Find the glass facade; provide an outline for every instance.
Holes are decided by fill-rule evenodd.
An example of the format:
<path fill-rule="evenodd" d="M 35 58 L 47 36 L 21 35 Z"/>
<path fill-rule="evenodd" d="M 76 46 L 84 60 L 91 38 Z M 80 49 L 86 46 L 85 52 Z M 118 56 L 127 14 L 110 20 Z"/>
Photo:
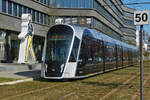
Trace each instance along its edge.
<path fill-rule="evenodd" d="M 43 4 L 47 6 L 49 6 L 49 1 L 51 0 L 33 0 L 39 3 Z"/>
<path fill-rule="evenodd" d="M 98 1 L 94 0 L 58 0 L 35 0 L 38 2 L 45 4 L 49 4 L 53 7 L 60 8 L 95 8 L 99 13 L 100 14 L 104 17 L 110 22 L 114 25 L 117 27 L 115 28 L 123 27 L 122 24 L 111 15 Z M 2 2 L 0 7 L 2 12 L 7 13 L 14 16 L 21 17 L 22 13 L 31 13 L 32 15 L 32 21 L 37 23 L 49 25 L 50 23 L 53 24 L 54 24 L 55 20 L 55 18 L 58 18 L 56 15 L 56 17 L 52 19 L 51 19 L 49 15 L 46 14 L 22 5 L 12 2 L 8 0 L 0 0 L 0 2 Z M 87 19 L 88 17 L 80 18 L 73 16 L 69 17 L 62 17 L 64 18 L 64 22 L 68 24 L 75 24 L 83 26 L 86 26 L 98 29 L 99 30 L 102 32 L 103 32 L 110 36 L 111 33 L 113 33 L 112 36 L 114 36 L 114 34 L 118 34 L 119 33 L 115 32 L 107 26 L 95 18 L 90 17 Z M 133 25 L 133 21 L 127 20 L 121 17 L 123 16 L 122 14 L 110 0 L 105 0 L 106 3 L 110 5 L 112 5 L 112 10 L 122 19 L 125 24 L 129 25 Z M 127 13 L 127 12 L 123 14 L 130 16 L 128 15 L 133 16 L 133 14 Z M 119 37 L 118 35 L 117 38 Z M 106 30 L 108 31 L 105 31 Z"/>
<path fill-rule="evenodd" d="M 70 0 L 70 2 L 67 1 L 69 0 L 51 0 L 50 5 L 55 8 L 70 8 L 70 4 L 68 3 L 71 3 L 71 8 L 94 8 L 104 17 L 109 21 L 115 25 L 117 27 L 121 27 L 120 23 L 113 17 L 112 16 L 109 12 L 107 12 L 105 8 L 99 3 L 95 0 Z M 120 11 L 114 6 L 112 6 L 113 9 L 116 14 L 122 19 L 122 15 Z M 108 0 L 104 1 L 111 5 L 114 4 Z"/>
<path fill-rule="evenodd" d="M 111 0 L 105 0 L 105 2 L 109 5 L 111 5 L 111 9 L 116 13 L 116 16 L 117 14 L 122 21 L 122 17 L 123 15 L 120 10 L 118 10 L 116 6 L 115 7 L 114 2 L 113 4 Z"/>
<path fill-rule="evenodd" d="M 99 20 L 93 17 L 81 17 L 69 16 L 71 17 L 67 16 L 68 17 L 63 16 L 55 17 L 57 16 L 54 17 L 52 16 L 50 17 L 51 21 L 50 23 L 54 23 L 55 19 L 60 18 L 64 20 L 63 22 L 67 24 L 72 24 L 76 25 L 83 26 L 91 28 L 94 28 L 100 31 L 101 32 L 102 32 L 111 37 L 116 39 L 120 40 L 120 36 L 119 33 L 116 32 L 112 29 Z"/>
<path fill-rule="evenodd" d="M 114 30 L 106 25 L 105 23 L 94 17 L 88 16 L 81 17 L 81 16 L 59 16 L 50 16 L 47 14 L 34 9 L 14 2 L 10 0 L 0 0 L 0 12 L 2 12 L 8 14 L 12 16 L 19 17 L 24 13 L 30 13 L 32 16 L 32 21 L 39 24 L 47 25 L 51 25 L 55 23 L 55 19 L 58 18 L 63 18 L 64 22 L 65 23 L 69 24 L 73 24 L 87 27 L 96 29 L 105 34 L 113 38 L 120 40 L 121 37 L 120 37 L 119 33 Z M 82 8 L 90 8 L 94 10 L 95 10 L 107 20 L 120 30 L 121 29 L 119 28 L 124 26 L 108 11 L 107 11 L 105 7 L 98 2 L 98 0 L 33 0 L 45 6 L 49 6 L 55 8 L 80 8 L 79 10 Z M 108 5 L 112 5 L 111 8 L 113 11 L 123 22 L 125 24 L 133 26 L 134 25 L 132 20 L 127 20 L 123 18 L 123 16 L 127 16 L 128 17 L 133 18 L 133 14 L 128 12 L 124 12 L 123 15 L 118 8 L 114 4 L 111 0 L 104 0 Z M 121 31 L 128 33 L 136 34 L 134 29 L 122 28 Z M 123 3 L 119 0 L 116 0 L 118 4 L 122 4 Z M 39 48 L 37 45 L 34 47 Z M 38 52 L 38 48 L 36 51 Z M 35 39 L 34 41 L 36 41 Z M 14 45 L 13 43 L 12 45 Z"/>
<path fill-rule="evenodd" d="M 71 7 L 73 8 L 77 8 L 78 7 L 78 3 L 77 0 L 72 0 L 71 3 Z"/>
<path fill-rule="evenodd" d="M 64 8 L 71 8 L 71 0 L 64 0 Z"/>
<path fill-rule="evenodd" d="M 134 24 L 133 20 L 129 20 L 125 19 L 123 20 L 124 24 L 125 24 L 129 25 L 134 26 Z"/>
<path fill-rule="evenodd" d="M 134 16 L 134 14 L 129 12 L 124 12 L 124 16 L 133 18 Z"/>
<path fill-rule="evenodd" d="M 32 16 L 32 21 L 37 23 L 42 24 L 49 25 L 49 22 L 46 22 L 47 19 L 48 21 L 50 17 L 49 16 L 49 15 L 42 12 L 40 12 L 31 8 L 18 4 L 13 2 L 9 0 L 0 0 L 0 12 L 2 12 L 13 16 L 20 17 L 22 17 L 20 16 L 24 13 L 30 13 Z M 43 2 L 44 4 L 45 0 L 44 2 L 42 1 L 40 2 Z"/>
<path fill-rule="evenodd" d="M 50 5 L 51 7 L 60 8 L 92 8 L 93 6 L 92 7 L 93 3 L 93 0 L 50 0 Z"/>
<path fill-rule="evenodd" d="M 106 19 L 110 22 L 112 23 L 117 27 L 121 27 L 121 24 L 118 22 L 120 21 L 118 21 L 108 12 L 107 11 L 102 5 L 101 7 L 101 4 L 96 1 L 94 1 L 94 8 Z"/>
<path fill-rule="evenodd" d="M 128 28 L 121 28 L 121 30 L 127 33 L 134 34 L 136 33 L 136 30 Z"/>
<path fill-rule="evenodd" d="M 123 27 L 123 26 L 117 19 L 113 17 L 113 15 L 106 10 L 104 6 L 103 6 L 96 0 L 69 0 L 69 3 L 68 0 L 51 0 L 50 5 L 52 6 L 50 7 L 59 8 L 71 8 L 69 7 L 74 8 L 92 8 L 96 9 L 99 13 L 100 14 L 106 19 L 118 28 Z M 122 17 L 125 15 L 131 17 L 133 17 L 133 14 L 126 12 L 123 14 L 114 4 L 111 0 L 105 0 L 104 3 L 105 1 L 108 5 L 112 5 L 111 8 L 113 11 L 123 22 L 125 24 L 133 26 L 133 24 L 134 26 L 133 21 L 127 20 Z M 98 28 L 96 29 L 103 28 L 100 26 L 102 26 L 101 22 L 95 21 L 94 23 L 94 27 Z M 69 20 L 65 23 L 71 24 L 74 24 L 74 20 L 73 23 L 71 20 Z M 122 2 L 119 0 L 117 0 L 117 3 L 121 5 L 122 5 Z M 110 31 L 109 27 L 108 29 L 107 27 L 108 31 Z M 68 21 L 71 21 L 70 23 Z M 112 32 L 115 33 L 117 32 Z"/>

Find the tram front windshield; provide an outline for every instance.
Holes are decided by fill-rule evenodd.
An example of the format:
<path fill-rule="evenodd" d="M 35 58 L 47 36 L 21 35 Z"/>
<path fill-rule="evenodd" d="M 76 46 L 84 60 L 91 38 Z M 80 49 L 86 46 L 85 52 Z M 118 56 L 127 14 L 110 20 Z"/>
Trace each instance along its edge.
<path fill-rule="evenodd" d="M 73 32 L 68 30 L 67 32 L 66 29 L 68 28 L 64 29 L 63 27 L 63 30 L 60 26 L 60 28 L 54 28 L 50 31 L 49 32 L 47 36 L 47 41 L 46 56 L 46 61 L 55 62 L 66 62 L 70 48 L 71 43 L 72 39 Z"/>

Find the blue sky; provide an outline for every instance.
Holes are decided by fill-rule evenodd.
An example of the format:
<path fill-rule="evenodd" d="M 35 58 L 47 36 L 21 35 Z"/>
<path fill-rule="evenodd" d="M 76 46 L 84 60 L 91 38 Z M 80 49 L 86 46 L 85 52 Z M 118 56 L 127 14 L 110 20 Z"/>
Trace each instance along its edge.
<path fill-rule="evenodd" d="M 131 7 L 137 10 L 150 10 L 150 4 L 142 4 L 140 5 L 129 5 L 129 7 Z M 146 2 L 150 2 L 150 0 L 123 0 L 124 2 L 124 4 L 129 3 L 137 3 Z M 150 25 L 144 25 L 144 30 L 148 32 L 150 36 Z M 137 28 L 139 31 L 139 26 Z"/>

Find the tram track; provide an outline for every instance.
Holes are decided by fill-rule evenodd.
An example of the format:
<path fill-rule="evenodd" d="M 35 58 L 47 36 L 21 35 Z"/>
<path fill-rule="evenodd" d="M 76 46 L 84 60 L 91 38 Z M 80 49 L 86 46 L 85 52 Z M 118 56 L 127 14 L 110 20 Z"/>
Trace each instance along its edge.
<path fill-rule="evenodd" d="M 123 84 L 114 89 L 113 89 L 108 93 L 98 100 L 105 100 L 112 96 L 112 95 L 124 87 L 128 84 L 139 76 L 139 74 L 135 76 L 133 76 L 129 79 L 123 82 Z"/>
<path fill-rule="evenodd" d="M 94 82 L 92 81 L 99 82 L 97 81 L 102 82 L 106 83 L 105 82 L 105 81 L 110 80 L 110 76 L 115 79 L 115 78 L 117 74 L 115 74 L 116 72 L 113 74 L 113 76 L 105 74 L 100 75 L 103 77 L 101 77 L 97 76 L 89 78 L 82 80 L 78 80 L 71 82 L 66 82 L 68 83 L 64 82 L 66 83 L 61 83 L 57 85 L 54 84 L 48 87 L 43 88 L 30 91 L 29 91 L 15 95 L 11 96 L 1 99 L 2 100 L 10 100 L 15 98 L 19 98 L 30 95 L 30 94 L 34 94 L 33 95 L 37 93 L 43 91 L 48 91 L 46 90 L 51 91 L 54 89 L 55 90 L 54 88 L 57 88 L 57 90 L 60 90 L 59 86 L 60 87 L 64 86 L 67 87 L 69 85 L 75 85 L 75 84 L 78 86 L 74 88 L 73 87 L 73 92 L 71 89 L 71 92 L 64 94 L 66 93 L 60 94 L 57 96 L 59 97 L 55 97 L 57 98 L 53 100 L 65 100 L 67 98 L 71 98 L 69 97 L 73 96 L 82 91 L 84 92 L 86 90 L 87 86 L 88 86 L 86 82 Z M 77 84 L 81 83 L 81 85 L 77 85 Z M 60 96 L 59 95 L 61 95 L 63 96 Z M 94 77 L 94 81 L 93 79 Z M 67 90 L 66 92 L 68 92 Z"/>
<path fill-rule="evenodd" d="M 114 89 L 111 89 L 113 90 L 101 98 L 100 99 L 100 100 L 104 100 L 108 98 L 116 92 L 118 91 L 132 81 L 140 75 L 135 75 L 137 76 L 134 76 L 127 80 L 123 82 L 123 84 Z M 70 97 L 76 94 L 78 93 L 76 92 L 79 92 L 84 91 L 84 90 L 86 87 L 83 88 L 76 91 L 71 92 L 56 99 L 57 100 L 65 100 L 65 99 Z"/>
<path fill-rule="evenodd" d="M 66 85 L 70 83 L 62 83 L 58 85 L 53 85 L 49 87 L 38 89 L 26 92 L 16 95 L 10 96 L 6 98 L 0 99 L 3 100 L 7 100 L 12 99 L 18 97 L 19 97 L 30 94 L 36 93 L 44 90 L 51 89 L 56 87 Z"/>
<path fill-rule="evenodd" d="M 138 96 L 140 96 L 139 92 L 140 93 L 139 89 L 132 97 L 132 100 L 138 100 Z M 150 77 L 148 77 L 145 81 L 144 79 L 143 86 L 144 87 L 148 82 L 149 79 L 150 81 Z M 149 75 L 150 75 L 150 74 L 149 73 Z"/>
<path fill-rule="evenodd" d="M 123 84 L 114 89 L 111 89 L 113 90 L 104 96 L 105 97 L 100 98 L 100 100 L 104 100 L 109 97 L 114 93 L 118 91 L 129 83 L 135 79 L 140 75 L 138 74 L 124 81 Z M 68 93 L 56 99 L 57 100 L 65 100 L 65 99 L 77 94 L 78 92 L 85 91 L 83 90 L 87 87 L 84 87 L 80 89 L 79 90 Z M 94 81 L 94 80 L 93 79 L 93 81 Z"/>
<path fill-rule="evenodd" d="M 77 83 L 81 81 L 82 80 L 77 80 L 75 83 L 71 82 L 63 83 L 61 83 L 57 85 L 51 85 L 53 86 L 43 88 L 30 91 L 29 91 L 15 95 L 4 98 L 0 99 L 3 100 L 9 100 L 15 98 L 20 97 L 31 94 L 37 93 L 41 91 L 48 90 L 53 88 L 60 87 L 64 85 L 69 85 L 70 84 L 71 86 L 72 83 L 75 84 L 79 84 Z M 82 90 L 80 88 L 79 90 L 71 92 L 67 94 L 56 99 L 57 100 L 61 100 L 65 99 L 65 98 L 73 95 Z M 95 80 L 91 79 L 89 80 L 91 81 L 95 81 L 98 79 L 96 78 Z M 109 77 L 110 76 L 106 77 L 109 78 Z M 96 75 L 95 77 L 97 77 Z"/>

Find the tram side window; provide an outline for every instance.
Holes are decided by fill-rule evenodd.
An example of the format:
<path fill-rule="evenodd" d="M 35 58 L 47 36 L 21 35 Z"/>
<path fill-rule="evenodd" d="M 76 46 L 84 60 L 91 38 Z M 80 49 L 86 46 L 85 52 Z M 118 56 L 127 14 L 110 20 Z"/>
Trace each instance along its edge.
<path fill-rule="evenodd" d="M 110 62 L 114 61 L 114 49 L 112 45 L 108 43 L 105 43 L 105 52 L 106 62 Z"/>
<path fill-rule="evenodd" d="M 130 64 L 131 62 L 131 50 L 129 48 L 128 52 L 128 56 L 129 58 L 128 59 Z"/>
<path fill-rule="evenodd" d="M 88 58 L 88 64 L 92 63 L 93 59 L 93 49 L 92 49 L 94 45 L 94 41 L 93 41 L 90 39 L 88 39 L 87 43 L 88 47 L 87 45 Z"/>
<path fill-rule="evenodd" d="M 100 42 L 96 41 L 94 45 L 92 47 L 93 51 L 92 49 L 93 57 L 93 63 L 102 63 L 103 61 L 103 53 L 102 46 L 102 42 Z"/>
<path fill-rule="evenodd" d="M 127 50 L 124 46 L 123 51 L 123 61 L 127 61 L 128 60 L 127 56 L 128 58 Z"/>
<path fill-rule="evenodd" d="M 118 46 L 118 61 L 122 61 L 122 55 L 123 57 L 122 52 L 122 48 Z"/>
<path fill-rule="evenodd" d="M 78 51 L 79 45 L 80 40 L 76 37 L 75 38 L 72 50 L 69 62 L 76 62 L 77 58 Z"/>
<path fill-rule="evenodd" d="M 78 59 L 79 65 L 80 67 L 84 66 L 87 62 L 88 60 L 88 56 L 87 45 L 86 40 L 87 39 L 83 38 L 80 51 L 79 56 L 79 61 Z"/>

